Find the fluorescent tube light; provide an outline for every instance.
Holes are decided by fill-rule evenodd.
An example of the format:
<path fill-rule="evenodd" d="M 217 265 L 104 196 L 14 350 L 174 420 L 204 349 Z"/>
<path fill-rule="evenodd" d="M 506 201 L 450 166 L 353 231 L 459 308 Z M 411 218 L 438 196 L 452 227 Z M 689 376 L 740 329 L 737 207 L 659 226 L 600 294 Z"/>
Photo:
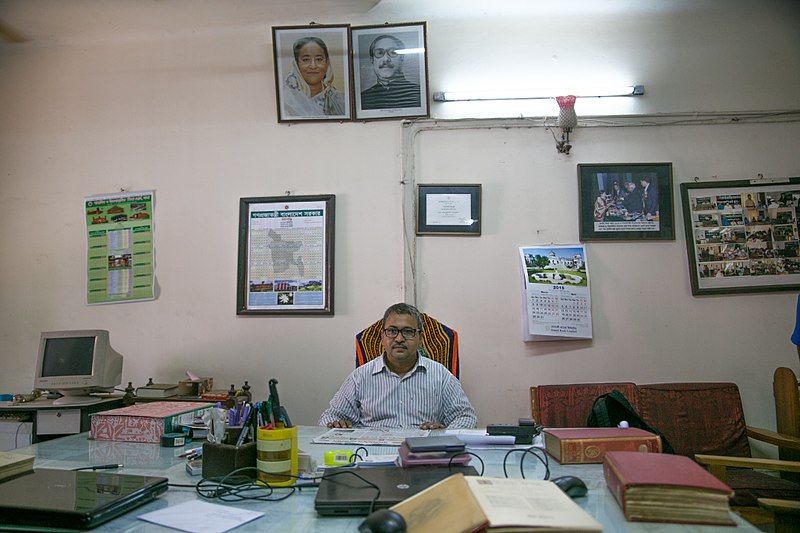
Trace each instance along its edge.
<path fill-rule="evenodd" d="M 644 85 L 630 85 L 625 86 L 588 87 L 584 88 L 543 89 L 480 91 L 447 91 L 435 92 L 433 96 L 434 101 L 439 102 L 462 101 L 488 101 L 534 99 L 546 99 L 564 95 L 574 95 L 581 98 L 600 97 L 616 97 L 639 96 L 644 94 Z"/>

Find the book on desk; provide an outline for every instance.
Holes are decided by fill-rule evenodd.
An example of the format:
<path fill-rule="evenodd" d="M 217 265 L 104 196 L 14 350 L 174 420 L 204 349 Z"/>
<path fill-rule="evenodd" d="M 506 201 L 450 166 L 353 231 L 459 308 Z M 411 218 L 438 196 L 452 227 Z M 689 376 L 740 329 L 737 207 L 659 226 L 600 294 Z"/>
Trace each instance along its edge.
<path fill-rule="evenodd" d="M 28 472 L 32 471 L 34 462 L 34 456 L 26 455 L 15 453 L 0 451 L 0 481 Z"/>
<path fill-rule="evenodd" d="M 605 454 L 604 463 L 604 475 L 609 489 L 621 507 L 627 520 L 724 525 L 734 525 L 730 515 L 729 498 L 733 493 L 730 488 L 689 458 L 681 455 L 612 451 Z"/>
<path fill-rule="evenodd" d="M 403 516 L 407 523 L 408 531 L 415 533 L 439 533 L 443 531 L 482 531 L 487 529 L 492 532 L 563 531 L 577 531 L 602 532 L 602 526 L 550 481 L 470 476 L 455 474 L 390 508 Z"/>
<path fill-rule="evenodd" d="M 663 450 L 660 437 L 647 431 L 636 428 L 564 428 L 560 429 L 548 429 L 543 431 L 545 451 L 561 464 L 571 464 L 602 463 L 605 452 L 613 450 L 659 453 Z"/>
<path fill-rule="evenodd" d="M 168 383 L 150 383 L 136 389 L 136 396 L 139 398 L 169 398 L 178 394 L 179 387 L 177 383 L 172 384 Z"/>

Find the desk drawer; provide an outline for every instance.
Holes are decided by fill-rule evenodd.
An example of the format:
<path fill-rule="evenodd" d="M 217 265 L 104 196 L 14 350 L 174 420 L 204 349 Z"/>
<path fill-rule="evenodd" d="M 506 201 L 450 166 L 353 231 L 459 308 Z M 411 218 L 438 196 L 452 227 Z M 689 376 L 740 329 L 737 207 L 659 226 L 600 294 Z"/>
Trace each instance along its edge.
<path fill-rule="evenodd" d="M 39 410 L 36 412 L 37 420 L 37 426 L 36 431 L 37 435 L 70 434 L 80 433 L 81 413 L 80 409 L 55 409 L 49 410 Z"/>

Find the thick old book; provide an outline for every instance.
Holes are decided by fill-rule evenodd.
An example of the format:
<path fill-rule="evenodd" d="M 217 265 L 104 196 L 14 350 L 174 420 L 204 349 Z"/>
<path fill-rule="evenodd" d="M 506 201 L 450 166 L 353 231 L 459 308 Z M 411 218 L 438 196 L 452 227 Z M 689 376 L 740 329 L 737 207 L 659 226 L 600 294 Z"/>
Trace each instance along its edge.
<path fill-rule="evenodd" d="M 177 431 L 179 427 L 193 423 L 196 417 L 202 417 L 203 413 L 211 408 L 214 404 L 199 402 L 164 402 L 143 403 L 90 415 L 90 439 L 103 440 L 133 442 L 160 443 L 162 434 Z"/>
<path fill-rule="evenodd" d="M 0 451 L 0 480 L 2 480 L 28 472 L 33 471 L 34 456 L 20 454 L 2 451 Z"/>
<path fill-rule="evenodd" d="M 159 384 L 155 383 L 136 388 L 136 396 L 142 398 L 165 398 L 177 395 L 179 387 L 177 383 L 173 384 Z"/>
<path fill-rule="evenodd" d="M 727 525 L 733 525 L 730 513 L 729 498 L 733 493 L 731 489 L 688 457 L 668 454 L 645 454 L 634 452 L 607 452 L 604 461 L 604 474 L 608 487 L 620 505 L 628 521 L 643 521 Z"/>
<path fill-rule="evenodd" d="M 658 453 L 662 453 L 662 446 L 660 437 L 654 434 L 638 428 L 565 428 L 563 429 L 548 429 L 543 432 L 546 452 L 561 464 L 602 463 L 604 454 L 609 451 L 632 451 Z"/>
<path fill-rule="evenodd" d="M 455 474 L 390 508 L 402 515 L 406 521 L 408 533 L 440 533 L 444 531 L 480 531 L 487 529 L 493 532 L 564 531 L 578 531 L 601 532 L 602 526 L 550 481 L 469 476 Z"/>

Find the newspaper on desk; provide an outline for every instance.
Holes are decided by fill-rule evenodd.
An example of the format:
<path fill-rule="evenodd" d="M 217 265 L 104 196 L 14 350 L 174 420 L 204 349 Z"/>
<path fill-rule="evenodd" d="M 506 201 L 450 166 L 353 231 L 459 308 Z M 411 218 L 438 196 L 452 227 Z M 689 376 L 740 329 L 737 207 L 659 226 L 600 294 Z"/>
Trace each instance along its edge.
<path fill-rule="evenodd" d="M 369 446 L 400 446 L 407 437 L 422 437 L 430 435 L 430 430 L 424 430 L 416 428 L 391 428 L 371 427 L 369 428 L 334 428 L 315 438 L 311 442 L 315 444 L 335 444 Z"/>

